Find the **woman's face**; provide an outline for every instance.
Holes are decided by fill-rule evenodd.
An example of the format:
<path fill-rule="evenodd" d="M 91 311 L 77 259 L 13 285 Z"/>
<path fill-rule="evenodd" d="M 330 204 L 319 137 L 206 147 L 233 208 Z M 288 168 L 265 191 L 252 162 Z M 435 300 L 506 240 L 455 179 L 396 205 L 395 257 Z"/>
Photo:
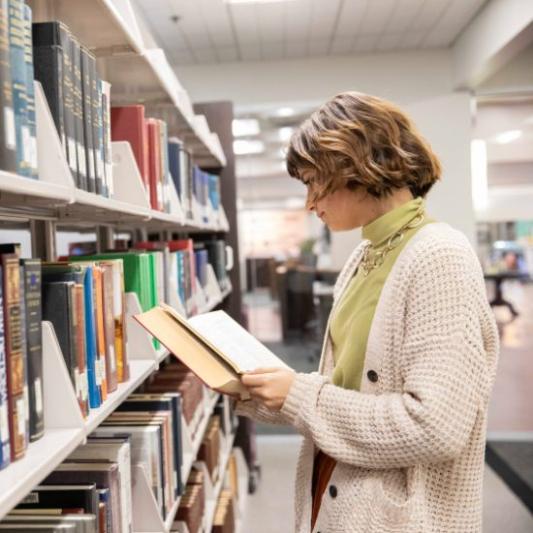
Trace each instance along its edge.
<path fill-rule="evenodd" d="M 307 193 L 306 206 L 310 211 L 314 211 L 319 218 L 328 226 L 331 231 L 345 231 L 361 227 L 373 220 L 375 217 L 375 204 L 374 200 L 367 192 L 360 189 L 354 190 L 345 188 L 337 190 L 318 200 L 314 200 L 316 189 L 312 176 L 304 173 L 303 180 L 307 187 Z"/>

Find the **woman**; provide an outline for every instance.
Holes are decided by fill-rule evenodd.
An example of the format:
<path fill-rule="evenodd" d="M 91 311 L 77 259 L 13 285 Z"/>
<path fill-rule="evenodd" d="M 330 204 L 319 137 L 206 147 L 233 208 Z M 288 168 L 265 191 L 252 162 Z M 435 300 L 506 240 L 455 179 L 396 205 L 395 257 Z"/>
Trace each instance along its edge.
<path fill-rule="evenodd" d="M 296 532 L 422 532 L 481 532 L 483 466 L 487 407 L 495 372 L 498 350 L 497 328 L 487 301 L 481 269 L 467 238 L 449 226 L 432 220 L 425 210 L 423 199 L 440 176 L 440 163 L 402 111 L 383 99 L 357 93 L 342 93 L 323 105 L 292 135 L 287 158 L 288 172 L 308 186 L 307 204 L 334 232 L 362 227 L 364 241 L 352 252 L 337 281 L 318 373 L 306 374 L 278 369 L 260 369 L 241 378 L 253 400 L 238 403 L 238 412 L 264 422 L 292 424 L 304 437 L 296 474 Z"/>

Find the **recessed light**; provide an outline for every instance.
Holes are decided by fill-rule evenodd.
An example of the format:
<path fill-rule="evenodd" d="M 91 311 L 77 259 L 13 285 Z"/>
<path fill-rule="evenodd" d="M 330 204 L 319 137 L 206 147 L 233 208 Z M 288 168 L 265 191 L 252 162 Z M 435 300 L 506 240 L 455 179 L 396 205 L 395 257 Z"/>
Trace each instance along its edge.
<path fill-rule="evenodd" d="M 288 142 L 290 139 L 294 130 L 294 128 L 290 127 L 283 127 L 278 130 L 278 136 L 280 141 L 284 142 Z"/>
<path fill-rule="evenodd" d="M 295 111 L 293 108 L 289 107 L 280 107 L 275 113 L 276 116 L 281 117 L 288 117 L 294 115 Z"/>
<path fill-rule="evenodd" d="M 244 155 L 257 154 L 261 153 L 265 151 L 265 146 L 263 142 L 258 140 L 244 140 L 240 139 L 233 142 L 233 147 L 235 155 Z"/>
<path fill-rule="evenodd" d="M 232 131 L 234 136 L 237 137 L 252 135 L 258 135 L 260 132 L 260 128 L 259 123 L 257 119 L 234 119 L 232 122 Z"/>
<path fill-rule="evenodd" d="M 504 132 L 495 136 L 494 138 L 495 142 L 499 143 L 500 144 L 506 144 L 512 142 L 516 140 L 522 136 L 522 131 L 520 130 L 510 130 L 505 132 Z"/>

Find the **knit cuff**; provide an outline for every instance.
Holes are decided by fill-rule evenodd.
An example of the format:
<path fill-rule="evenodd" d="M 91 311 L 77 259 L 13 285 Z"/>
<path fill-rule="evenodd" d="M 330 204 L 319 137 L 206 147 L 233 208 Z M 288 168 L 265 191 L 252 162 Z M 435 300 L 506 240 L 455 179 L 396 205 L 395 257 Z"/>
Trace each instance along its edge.
<path fill-rule="evenodd" d="M 328 378 L 315 372 L 313 373 L 297 373 L 282 407 L 281 412 L 292 425 L 298 429 L 303 429 L 304 417 L 305 412 L 308 408 L 314 410 L 318 400 L 318 395 L 323 385 L 328 382 Z"/>

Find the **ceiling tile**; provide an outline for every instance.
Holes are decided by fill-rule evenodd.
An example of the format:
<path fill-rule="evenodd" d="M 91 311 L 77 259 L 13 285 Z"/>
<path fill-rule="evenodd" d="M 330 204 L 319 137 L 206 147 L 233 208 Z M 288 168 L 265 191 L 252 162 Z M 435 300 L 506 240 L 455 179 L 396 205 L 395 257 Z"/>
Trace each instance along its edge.
<path fill-rule="evenodd" d="M 351 53 L 354 45 L 354 37 L 348 38 L 343 38 L 338 36 L 332 40 L 330 51 L 330 54 L 342 54 Z"/>
<path fill-rule="evenodd" d="M 379 40 L 379 35 L 376 34 L 372 35 L 361 35 L 356 38 L 354 46 L 352 51 L 359 52 L 367 52 L 374 51 L 377 44 L 378 38 Z"/>
<path fill-rule="evenodd" d="M 369 3 L 361 22 L 360 30 L 360 34 L 365 35 L 378 34 L 382 33 L 390 18 L 397 0 L 381 0 L 377 1 L 375 0 Z"/>
<path fill-rule="evenodd" d="M 233 21 L 233 23 L 239 44 L 250 43 L 259 44 L 259 28 L 257 16 L 255 10 L 255 6 L 252 4 L 235 4 L 229 6 L 230 17 Z"/>
<path fill-rule="evenodd" d="M 315 39 L 315 38 L 329 40 L 336 24 L 338 11 L 341 3 L 340 0 L 329 0 L 325 2 L 322 0 L 313 0 L 310 4 L 311 9 L 310 38 Z"/>
<path fill-rule="evenodd" d="M 428 30 L 432 28 L 452 5 L 452 1 L 448 0 L 426 0 L 426 1 L 414 19 L 410 29 L 414 31 Z M 466 1 L 468 0 L 461 0 Z"/>
<path fill-rule="evenodd" d="M 308 56 L 308 48 L 306 43 L 302 41 L 294 42 L 289 41 L 285 43 L 285 51 L 286 57 L 293 58 L 299 58 Z"/>
<path fill-rule="evenodd" d="M 260 40 L 264 44 L 275 42 L 281 43 L 283 41 L 284 31 L 283 23 L 284 19 L 284 3 L 274 3 L 272 4 L 259 4 L 256 6 L 257 10 L 256 11 L 258 19 Z"/>
<path fill-rule="evenodd" d="M 194 0 L 200 3 L 202 17 L 206 24 L 213 45 L 223 47 L 230 47 L 235 45 L 235 43 L 227 8 L 225 4 L 219 0 L 215 1 L 211 0 Z"/>
<path fill-rule="evenodd" d="M 425 36 L 426 32 L 422 31 L 411 31 L 404 34 L 401 41 L 398 45 L 398 49 L 413 49 L 419 47 L 420 43 L 421 43 Z"/>
<path fill-rule="evenodd" d="M 268 60 L 276 60 L 281 59 L 285 56 L 285 52 L 283 44 L 281 43 L 270 43 L 266 45 L 264 43 L 262 46 L 262 55 L 263 59 Z"/>
<path fill-rule="evenodd" d="M 299 40 L 303 42 L 307 40 L 309 34 L 311 21 L 311 12 L 310 5 L 308 0 L 298 0 L 285 3 L 284 18 L 284 32 L 286 41 L 297 41 Z"/>
<path fill-rule="evenodd" d="M 257 61 L 261 59 L 261 50 L 258 44 L 256 45 L 248 43 L 245 43 L 240 46 L 240 55 L 243 61 Z"/>
<path fill-rule="evenodd" d="M 217 63 L 217 57 L 213 48 L 193 48 L 193 54 L 196 59 L 199 63 Z"/>
<path fill-rule="evenodd" d="M 336 33 L 336 37 L 342 37 L 344 38 L 355 37 L 359 29 L 367 7 L 369 3 L 369 0 L 345 0 L 340 13 Z"/>
<path fill-rule="evenodd" d="M 222 47 L 216 49 L 216 54 L 220 62 L 233 62 L 239 60 L 239 53 L 237 47 Z"/>
<path fill-rule="evenodd" d="M 398 33 L 394 34 L 392 33 L 388 33 L 381 36 L 378 41 L 376 46 L 376 50 L 381 51 L 390 51 L 396 49 L 401 41 L 404 34 Z"/>
<path fill-rule="evenodd" d="M 400 33 L 409 29 L 425 1 L 426 0 L 398 0 L 389 19 L 385 28 L 385 32 Z"/>
<path fill-rule="evenodd" d="M 309 56 L 320 56 L 325 55 L 328 53 L 330 42 L 329 40 L 311 39 L 308 44 Z"/>

